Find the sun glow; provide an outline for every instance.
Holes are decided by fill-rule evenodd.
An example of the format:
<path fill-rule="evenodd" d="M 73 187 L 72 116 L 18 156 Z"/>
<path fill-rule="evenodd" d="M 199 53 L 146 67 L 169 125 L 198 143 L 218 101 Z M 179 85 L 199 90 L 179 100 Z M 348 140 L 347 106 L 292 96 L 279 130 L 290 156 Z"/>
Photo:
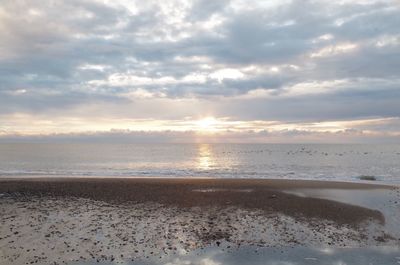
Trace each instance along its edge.
<path fill-rule="evenodd" d="M 215 130 L 218 123 L 218 121 L 213 117 L 209 117 L 202 119 L 196 122 L 196 126 L 197 125 L 199 130 L 207 130 L 205 131 Z"/>

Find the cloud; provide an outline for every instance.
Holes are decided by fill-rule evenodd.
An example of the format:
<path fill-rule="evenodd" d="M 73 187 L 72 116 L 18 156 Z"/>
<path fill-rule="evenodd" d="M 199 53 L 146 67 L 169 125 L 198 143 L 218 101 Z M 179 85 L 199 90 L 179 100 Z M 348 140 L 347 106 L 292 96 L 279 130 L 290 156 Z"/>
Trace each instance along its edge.
<path fill-rule="evenodd" d="M 142 142 L 171 143 L 186 143 L 201 142 L 218 143 L 222 142 L 233 143 L 292 143 L 309 142 L 334 143 L 353 142 L 366 143 L 377 142 L 400 143 L 400 118 L 381 118 L 365 120 L 331 121 L 322 122 L 284 123 L 280 121 L 234 121 L 227 118 L 205 123 L 209 118 L 198 120 L 189 119 L 185 120 L 118 120 L 102 118 L 93 118 L 85 120 L 79 120 L 73 117 L 58 118 L 56 122 L 43 117 L 39 120 L 24 116 L 13 116 L 13 123 L 7 123 L 0 127 L 0 142 L 18 142 L 22 141 L 47 142 L 60 141 L 71 142 L 117 142 L 138 143 Z M 42 133 L 43 129 L 47 133 Z"/>
<path fill-rule="evenodd" d="M 50 112 L 57 116 L 87 116 L 100 115 L 119 118 L 185 119 L 185 117 L 210 115 L 240 120 L 270 120 L 303 122 L 307 121 L 340 120 L 399 117 L 398 106 L 400 78 L 400 29 L 400 6 L 393 0 L 345 1 L 251 1 L 231 0 L 210 2 L 201 0 L 147 1 L 100 1 L 94 0 L 76 1 L 18 1 L 4 0 L 0 5 L 0 115 L 15 114 L 43 115 Z"/>

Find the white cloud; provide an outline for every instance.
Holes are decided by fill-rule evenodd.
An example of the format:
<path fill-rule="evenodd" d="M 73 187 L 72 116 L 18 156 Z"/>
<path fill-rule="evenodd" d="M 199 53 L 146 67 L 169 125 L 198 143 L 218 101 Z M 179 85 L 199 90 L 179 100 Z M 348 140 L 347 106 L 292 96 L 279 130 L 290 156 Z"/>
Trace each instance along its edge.
<path fill-rule="evenodd" d="M 379 38 L 376 42 L 376 46 L 381 48 L 387 46 L 400 46 L 400 35 L 393 36 L 389 35 L 387 35 Z"/>
<path fill-rule="evenodd" d="M 323 42 L 333 40 L 334 38 L 335 37 L 331 34 L 325 34 L 321 35 L 318 37 L 312 40 L 314 41 L 311 42 L 316 43 Z"/>
<path fill-rule="evenodd" d="M 311 53 L 311 58 L 322 57 L 326 57 L 338 55 L 346 53 L 349 53 L 355 50 L 358 46 L 357 44 L 351 43 L 343 43 L 335 45 L 330 45 L 323 48 L 315 52 Z"/>
<path fill-rule="evenodd" d="M 230 68 L 226 68 L 224 69 L 220 69 L 210 74 L 210 76 L 212 79 L 216 79 L 220 82 L 225 79 L 240 79 L 244 77 L 245 75 L 239 70 Z"/>

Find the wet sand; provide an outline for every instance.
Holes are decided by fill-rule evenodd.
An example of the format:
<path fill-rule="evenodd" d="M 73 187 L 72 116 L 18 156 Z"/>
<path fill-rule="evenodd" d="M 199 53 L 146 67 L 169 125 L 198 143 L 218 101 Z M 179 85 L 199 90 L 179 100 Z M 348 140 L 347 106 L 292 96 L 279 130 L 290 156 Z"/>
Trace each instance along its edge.
<path fill-rule="evenodd" d="M 135 202 L 140 203 L 151 202 L 180 207 L 213 206 L 223 206 L 227 205 L 236 206 L 247 209 L 261 209 L 267 213 L 274 213 L 278 212 L 300 218 L 321 218 L 333 221 L 339 224 L 348 224 L 357 225 L 362 221 L 370 218 L 383 223 L 384 219 L 380 212 L 364 208 L 322 199 L 295 196 L 284 192 L 285 190 L 306 188 L 311 189 L 374 189 L 378 188 L 393 189 L 389 186 L 355 183 L 315 181 L 272 180 L 250 179 L 173 179 L 127 178 L 123 179 L 97 178 L 33 178 L 35 179 L 0 180 L 0 192 L 17 192 L 27 195 L 33 195 L 63 197 L 71 196 L 117 203 L 128 202 Z"/>
<path fill-rule="evenodd" d="M 178 252 L 186 252 L 213 245 L 227 250 L 244 246 L 270 247 L 283 246 L 330 246 L 334 247 L 399 246 L 399 238 L 385 228 L 386 217 L 378 207 L 372 208 L 325 198 L 318 198 L 295 194 L 300 190 L 338 190 L 350 194 L 354 191 L 373 191 L 377 194 L 391 194 L 390 205 L 385 203 L 382 207 L 398 207 L 399 189 L 391 186 L 356 183 L 280 180 L 238 179 L 156 179 L 142 178 L 118 179 L 96 178 L 38 178 L 22 179 L 1 179 L 0 182 L 0 239 L 0 264 L 44 263 L 55 262 L 59 264 L 66 263 L 94 261 L 120 262 L 133 261 L 156 256 L 161 258 Z M 368 201 L 370 192 L 366 192 L 362 195 Z"/>

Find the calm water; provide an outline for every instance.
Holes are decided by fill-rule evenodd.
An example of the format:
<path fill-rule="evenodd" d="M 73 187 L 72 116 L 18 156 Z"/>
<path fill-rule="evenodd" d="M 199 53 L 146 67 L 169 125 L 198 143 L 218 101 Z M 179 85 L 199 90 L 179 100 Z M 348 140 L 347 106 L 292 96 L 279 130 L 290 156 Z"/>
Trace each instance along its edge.
<path fill-rule="evenodd" d="M 74 176 L 173 176 L 181 177 L 188 176 L 210 177 L 261 178 L 313 179 L 334 180 L 356 180 L 363 175 L 374 176 L 380 181 L 400 183 L 400 145 L 322 145 L 256 144 L 81 144 L 53 144 L 20 144 L 0 144 L 0 177 L 11 176 L 32 176 L 41 175 Z"/>
<path fill-rule="evenodd" d="M 317 249 L 301 247 L 269 248 L 244 247 L 229 251 L 221 251 L 221 249 L 210 247 L 203 250 L 194 251 L 188 254 L 178 255 L 161 259 L 157 257 L 150 257 L 146 259 L 133 262 L 129 262 L 123 263 L 129 265 L 220 265 L 224 264 L 235 265 L 332 265 L 394 265 L 400 263 L 399 251 L 399 247 L 387 247 L 365 248 L 356 249 L 352 248 L 343 248 L 339 249 L 331 248 L 325 248 Z M 96 262 L 89 263 L 71 263 L 71 265 L 89 265 L 100 264 Z M 99 263 L 102 265 L 112 265 L 115 263 Z"/>

